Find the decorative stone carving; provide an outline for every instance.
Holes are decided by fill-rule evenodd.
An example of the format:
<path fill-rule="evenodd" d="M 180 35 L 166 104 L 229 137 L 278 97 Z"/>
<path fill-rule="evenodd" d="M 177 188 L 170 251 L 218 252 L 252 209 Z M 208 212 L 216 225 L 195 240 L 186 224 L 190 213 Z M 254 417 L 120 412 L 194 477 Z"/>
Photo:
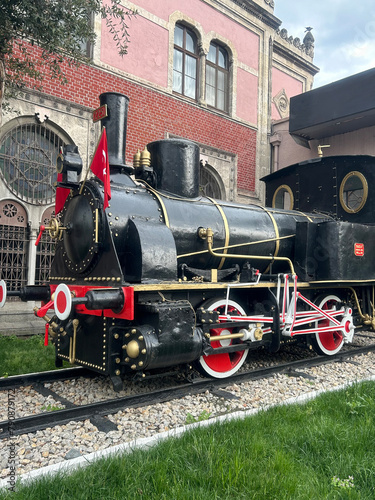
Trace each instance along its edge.
<path fill-rule="evenodd" d="M 274 0 L 264 0 L 267 5 L 270 5 L 270 7 L 274 8 Z"/>
<path fill-rule="evenodd" d="M 208 53 L 208 51 L 204 49 L 203 45 L 200 41 L 198 44 L 198 52 L 200 57 L 206 57 Z"/>
<path fill-rule="evenodd" d="M 314 28 L 310 27 L 306 27 L 306 33 L 304 38 L 303 41 L 304 44 L 306 49 L 306 53 L 312 57 L 313 57 L 314 53 L 314 41 L 315 41 L 314 37 L 311 32 L 311 30 Z"/>
<path fill-rule="evenodd" d="M 281 118 L 285 118 L 289 116 L 289 100 L 286 93 L 285 89 L 282 89 L 277 95 L 273 97 L 273 101 L 279 113 Z"/>
<path fill-rule="evenodd" d="M 304 38 L 302 44 L 300 38 L 291 36 L 288 35 L 288 31 L 284 28 L 276 30 L 276 34 L 280 36 L 284 40 L 309 56 L 312 57 L 314 56 L 314 38 L 311 32 L 312 28 L 307 26 L 306 30 L 307 32 Z"/>

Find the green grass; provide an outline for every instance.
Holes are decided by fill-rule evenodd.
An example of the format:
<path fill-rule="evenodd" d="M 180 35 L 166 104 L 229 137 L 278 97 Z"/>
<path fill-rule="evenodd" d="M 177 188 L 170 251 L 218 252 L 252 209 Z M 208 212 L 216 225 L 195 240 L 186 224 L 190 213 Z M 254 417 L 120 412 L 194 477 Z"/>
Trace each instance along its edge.
<path fill-rule="evenodd" d="M 129 455 L 102 460 L 83 470 L 49 479 L 43 479 L 0 498 L 27 499 L 85 500 L 156 499 L 197 500 L 238 499 L 290 500 L 345 499 L 373 500 L 375 496 L 375 383 L 362 383 L 343 391 L 324 394 L 315 400 L 302 405 L 274 408 L 242 421 L 213 425 L 206 428 L 190 430 L 179 439 L 171 439 L 148 451 L 136 451 Z"/>
<path fill-rule="evenodd" d="M 0 336 L 0 377 L 29 373 L 51 370 L 55 369 L 55 350 L 51 343 L 47 346 L 44 346 L 44 340 L 43 336 L 36 335 L 25 339 L 18 338 L 15 336 Z M 66 366 L 70 366 L 68 363 Z"/>

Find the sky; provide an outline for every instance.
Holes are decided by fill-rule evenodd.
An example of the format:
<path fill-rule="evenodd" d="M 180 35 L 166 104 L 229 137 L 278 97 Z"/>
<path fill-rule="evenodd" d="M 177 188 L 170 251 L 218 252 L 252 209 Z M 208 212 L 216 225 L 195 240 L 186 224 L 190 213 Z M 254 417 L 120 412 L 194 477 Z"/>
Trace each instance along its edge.
<path fill-rule="evenodd" d="M 275 0 L 274 15 L 282 21 L 280 29 L 285 28 L 288 32 L 288 36 L 299 37 L 302 43 L 305 32 L 305 27 L 313 27 L 312 33 L 315 39 L 315 53 L 313 63 L 321 69 L 314 79 L 313 89 L 369 69 L 375 67 L 375 0 Z"/>

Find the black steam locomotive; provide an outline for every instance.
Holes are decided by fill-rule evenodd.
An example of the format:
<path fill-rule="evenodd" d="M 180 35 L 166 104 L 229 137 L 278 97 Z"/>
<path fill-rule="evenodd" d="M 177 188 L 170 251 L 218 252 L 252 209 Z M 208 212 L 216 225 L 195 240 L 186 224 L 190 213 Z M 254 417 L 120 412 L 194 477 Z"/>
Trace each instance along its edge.
<path fill-rule="evenodd" d="M 67 146 L 57 168 L 63 177 L 58 186 L 70 190 L 62 212 L 50 222 L 49 231 L 56 240 L 56 249 L 48 285 L 28 286 L 10 294 L 20 296 L 22 300 L 41 300 L 43 305 L 34 312 L 45 320 L 48 333 L 56 348 L 56 365 L 66 360 L 111 377 L 115 389 L 122 388 L 122 377 L 127 373 L 144 373 L 153 369 L 194 362 L 203 373 L 218 378 L 228 377 L 242 366 L 249 350 L 261 347 L 275 353 L 284 340 L 302 339 L 321 353 L 333 355 L 347 342 L 351 342 L 355 327 L 365 326 L 375 328 L 374 299 L 375 269 L 372 260 L 375 236 L 371 209 L 363 220 L 360 213 L 368 201 L 368 182 L 349 159 L 329 170 L 323 158 L 315 163 L 290 167 L 265 178 L 270 209 L 255 205 L 243 205 L 199 196 L 199 147 L 188 140 L 170 139 L 153 142 L 141 153 L 137 154 L 132 168 L 125 165 L 125 145 L 128 98 L 115 92 L 100 95 L 101 103 L 107 110 L 101 124 L 107 130 L 111 196 L 108 208 L 103 209 L 104 187 L 97 178 L 78 183 L 82 163 L 76 148 Z M 4 304 L 7 292 L 3 281 L 0 288 L 0 304 Z M 338 200 L 343 199 L 344 208 L 338 213 Z M 345 180 L 341 190 L 339 176 Z M 375 161 L 366 157 L 369 166 Z M 308 182 L 300 182 L 304 174 Z"/>

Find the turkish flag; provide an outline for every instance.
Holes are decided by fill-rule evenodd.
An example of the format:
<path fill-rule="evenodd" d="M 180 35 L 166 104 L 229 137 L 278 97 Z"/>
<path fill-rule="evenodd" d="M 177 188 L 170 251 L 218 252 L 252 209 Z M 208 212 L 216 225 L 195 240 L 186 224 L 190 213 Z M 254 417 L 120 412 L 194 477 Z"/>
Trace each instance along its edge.
<path fill-rule="evenodd" d="M 93 173 L 103 182 L 104 186 L 104 209 L 108 208 L 108 202 L 111 198 L 110 178 L 110 174 L 108 158 L 108 154 L 107 139 L 106 130 L 104 127 L 101 136 L 98 143 L 96 151 L 92 160 L 90 168 Z"/>
<path fill-rule="evenodd" d="M 56 187 L 55 204 L 55 215 L 57 215 L 63 208 L 66 200 L 70 192 L 69 188 Z M 57 178 L 57 182 L 61 182 L 63 179 L 63 177 L 62 173 L 58 173 Z"/>

